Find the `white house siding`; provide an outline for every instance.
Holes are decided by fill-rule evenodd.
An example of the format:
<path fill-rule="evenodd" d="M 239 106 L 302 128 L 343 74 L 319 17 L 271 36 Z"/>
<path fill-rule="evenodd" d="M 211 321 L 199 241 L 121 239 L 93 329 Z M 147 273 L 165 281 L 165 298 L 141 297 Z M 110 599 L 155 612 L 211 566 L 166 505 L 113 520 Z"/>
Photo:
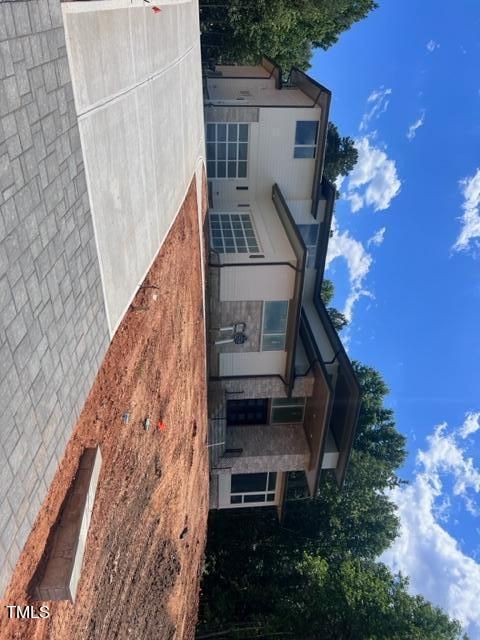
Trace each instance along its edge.
<path fill-rule="evenodd" d="M 275 374 L 284 375 L 286 364 L 286 351 L 261 351 L 257 352 L 225 353 L 219 353 L 219 376 L 270 375 Z"/>
<path fill-rule="evenodd" d="M 315 167 L 315 159 L 295 159 L 294 154 L 296 122 L 300 120 L 308 120 L 319 121 L 321 112 L 320 107 L 299 109 L 289 108 L 266 108 L 260 109 L 259 123 L 251 126 L 252 132 L 250 150 L 250 187 L 254 192 L 257 198 L 269 197 L 273 183 L 278 184 L 286 200 L 299 200 L 311 198 L 313 178 Z"/>
<path fill-rule="evenodd" d="M 244 77 L 251 77 L 270 78 L 270 73 L 261 65 L 252 66 L 248 65 L 216 65 L 216 70 L 222 73 L 226 76 L 237 77 L 239 78 Z"/>
<path fill-rule="evenodd" d="M 295 272 L 287 266 L 277 265 L 266 265 L 259 262 L 258 266 L 233 267 L 224 267 L 221 272 L 220 301 L 261 300 L 265 301 L 290 300 L 293 294 Z"/>

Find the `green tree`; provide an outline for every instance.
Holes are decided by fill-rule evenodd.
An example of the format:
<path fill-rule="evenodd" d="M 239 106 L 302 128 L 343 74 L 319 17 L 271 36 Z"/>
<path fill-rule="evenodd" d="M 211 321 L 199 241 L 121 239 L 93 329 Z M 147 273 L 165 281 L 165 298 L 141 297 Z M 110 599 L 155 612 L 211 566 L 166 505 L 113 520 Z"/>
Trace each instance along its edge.
<path fill-rule="evenodd" d="M 350 28 L 352 24 L 366 17 L 377 4 L 371 0 L 201 0 L 200 5 L 200 18 L 203 49 L 207 57 L 212 56 L 219 62 L 256 64 L 264 54 L 274 59 L 287 72 L 293 65 L 305 70 L 309 67 L 312 48 L 321 48 L 326 49 L 336 42 L 340 34 Z"/>
<path fill-rule="evenodd" d="M 339 332 L 346 327 L 349 323 L 348 319 L 344 314 L 333 307 L 328 307 L 327 310 L 332 323 L 335 328 L 337 332 Z"/>
<path fill-rule="evenodd" d="M 465 637 L 458 622 L 449 618 L 442 610 L 430 604 L 421 597 L 408 594 L 408 581 L 400 576 L 392 574 L 386 566 L 380 563 L 349 558 L 337 563 L 329 563 L 323 558 L 307 555 L 297 566 L 299 580 L 295 588 L 286 593 L 279 603 L 276 627 L 293 632 L 296 638 L 332 640 L 385 640 L 459 640 Z"/>
<path fill-rule="evenodd" d="M 349 322 L 345 315 L 334 307 L 330 306 L 331 301 L 333 300 L 335 291 L 333 282 L 328 279 L 324 279 L 322 283 L 321 292 L 321 297 L 323 302 L 327 308 L 328 313 L 333 325 L 338 332 L 347 326 Z"/>
<path fill-rule="evenodd" d="M 361 388 L 361 396 L 362 402 L 354 444 L 354 448 L 357 452 L 373 456 L 384 468 L 379 482 L 384 483 L 384 488 L 397 485 L 401 482 L 395 471 L 402 465 L 406 456 L 406 438 L 396 430 L 394 414 L 391 409 L 384 407 L 384 401 L 389 392 L 388 387 L 379 372 L 370 366 L 354 361 L 353 366 Z"/>
<path fill-rule="evenodd" d="M 325 278 L 322 282 L 321 289 L 321 296 L 323 303 L 327 306 L 330 304 L 334 297 L 335 291 L 333 281 Z"/>
<path fill-rule="evenodd" d="M 324 171 L 324 175 L 333 183 L 340 176 L 346 176 L 352 171 L 358 160 L 358 151 L 355 146 L 353 139 L 347 136 L 341 137 L 335 124 L 330 122 L 328 126 Z"/>

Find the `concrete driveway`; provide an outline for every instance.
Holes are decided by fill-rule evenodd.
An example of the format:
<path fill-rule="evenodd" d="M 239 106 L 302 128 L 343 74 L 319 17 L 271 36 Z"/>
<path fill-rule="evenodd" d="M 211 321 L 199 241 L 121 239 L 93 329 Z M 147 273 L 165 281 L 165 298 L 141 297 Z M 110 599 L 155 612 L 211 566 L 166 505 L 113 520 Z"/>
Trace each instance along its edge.
<path fill-rule="evenodd" d="M 66 40 L 102 278 L 109 328 L 112 336 L 165 238 L 185 197 L 190 181 L 204 155 L 204 138 L 198 6 L 197 2 L 154 2 L 162 10 L 155 12 L 147 3 L 103 0 L 98 2 L 72 2 L 63 4 Z"/>

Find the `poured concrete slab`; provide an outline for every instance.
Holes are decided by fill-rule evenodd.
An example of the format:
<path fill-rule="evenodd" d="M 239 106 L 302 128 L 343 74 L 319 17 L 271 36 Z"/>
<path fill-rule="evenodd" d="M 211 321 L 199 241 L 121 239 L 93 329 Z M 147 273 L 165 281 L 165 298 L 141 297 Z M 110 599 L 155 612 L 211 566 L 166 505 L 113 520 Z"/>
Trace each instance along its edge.
<path fill-rule="evenodd" d="M 102 5 L 96 2 L 80 3 L 64 4 L 64 17 L 70 65 L 100 263 L 110 331 L 113 335 L 176 217 L 200 158 L 204 158 L 204 140 L 198 8 L 197 2 L 161 3 L 161 13 L 153 13 L 150 6 L 137 6 L 106 10 L 88 10 L 87 5 Z M 75 9 L 75 5 L 82 5 L 82 10 Z"/>
<path fill-rule="evenodd" d="M 101 465 L 101 456 L 99 447 L 86 449 L 81 457 L 78 471 L 70 491 L 62 508 L 61 517 L 53 536 L 51 547 L 48 551 L 48 558 L 43 576 L 36 588 L 36 595 L 39 600 L 67 600 L 74 601 L 81 572 L 82 563 L 85 552 L 86 543 Z"/>

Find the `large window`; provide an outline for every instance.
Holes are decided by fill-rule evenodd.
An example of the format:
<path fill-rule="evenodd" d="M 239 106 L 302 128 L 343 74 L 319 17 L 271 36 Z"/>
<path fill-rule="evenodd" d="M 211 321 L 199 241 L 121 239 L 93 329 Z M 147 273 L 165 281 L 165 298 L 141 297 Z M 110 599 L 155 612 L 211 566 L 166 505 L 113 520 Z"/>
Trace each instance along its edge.
<path fill-rule="evenodd" d="M 282 423 L 302 423 L 304 419 L 305 399 L 304 397 L 300 397 L 296 398 L 273 398 L 271 408 L 271 424 Z"/>
<path fill-rule="evenodd" d="M 250 213 L 233 214 L 235 213 L 209 213 L 211 239 L 212 247 L 217 251 L 221 253 L 259 253 L 259 246 L 256 237 L 251 218 Z"/>
<path fill-rule="evenodd" d="M 256 425 L 260 425 L 267 424 L 268 418 L 268 399 L 243 399 L 239 400 L 227 400 L 227 426 Z"/>
<path fill-rule="evenodd" d="M 276 486 L 277 474 L 273 472 L 264 473 L 232 474 L 231 479 L 231 488 L 230 505 L 248 504 L 253 505 L 261 503 L 274 503 Z"/>
<path fill-rule="evenodd" d="M 248 124 L 228 123 L 207 123 L 206 130 L 207 172 L 208 179 L 217 178 L 247 178 L 248 141 L 249 133 Z"/>
<path fill-rule="evenodd" d="M 306 268 L 315 268 L 315 261 L 317 242 L 319 225 L 313 224 L 298 224 L 297 227 L 303 239 L 307 249 L 307 253 Z"/>
<path fill-rule="evenodd" d="M 262 351 L 283 350 L 285 347 L 287 326 L 288 314 L 288 301 L 269 301 L 264 303 L 263 331 L 262 332 Z"/>
<path fill-rule="evenodd" d="M 294 158 L 315 158 L 316 150 L 318 127 L 318 121 L 297 121 L 296 128 L 294 154 Z"/>

